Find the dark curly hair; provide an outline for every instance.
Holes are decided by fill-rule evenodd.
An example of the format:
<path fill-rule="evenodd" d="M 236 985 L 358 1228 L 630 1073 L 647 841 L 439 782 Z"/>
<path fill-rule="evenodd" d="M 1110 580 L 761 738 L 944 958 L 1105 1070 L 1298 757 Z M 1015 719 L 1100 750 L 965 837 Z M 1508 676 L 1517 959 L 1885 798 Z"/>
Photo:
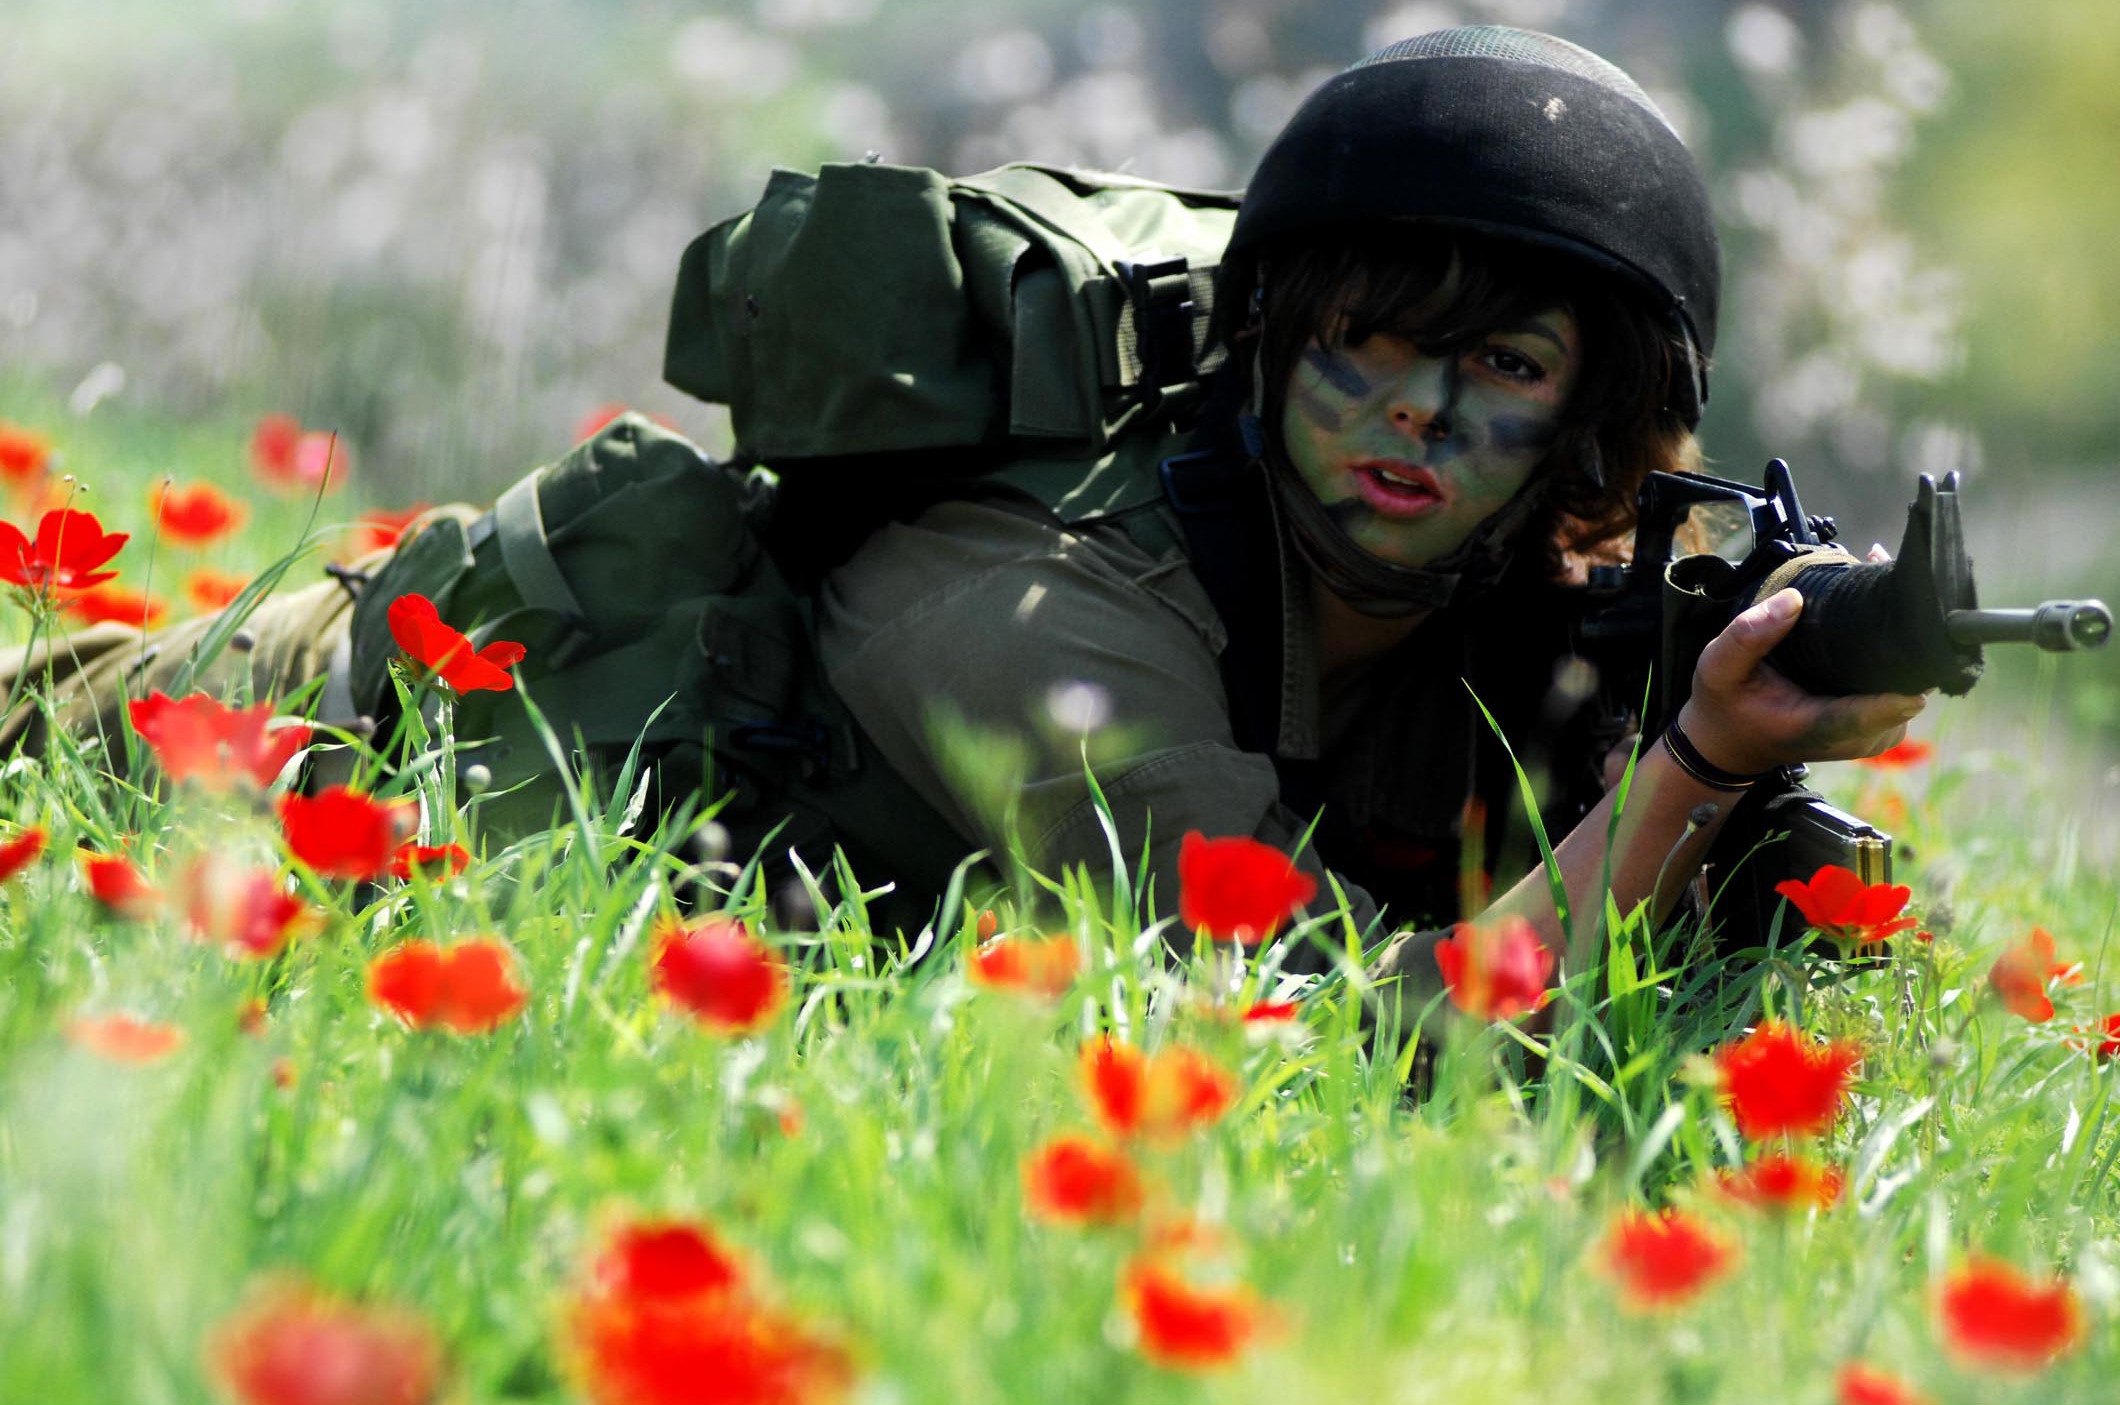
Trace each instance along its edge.
<path fill-rule="evenodd" d="M 1286 386 L 1301 354 L 1315 338 L 1350 345 L 1386 329 L 1415 336 L 1424 346 L 1448 349 L 1543 309 L 1562 305 L 1575 316 L 1582 336 L 1582 370 L 1541 473 L 1551 481 L 1543 510 L 1526 526 L 1522 542 L 1542 552 L 1546 575 L 1566 578 L 1586 563 L 1616 559 L 1636 525 L 1636 492 L 1649 471 L 1694 471 L 1700 456 L 1691 431 L 1668 405 L 1671 376 L 1684 373 L 1685 351 L 1632 287 L 1560 251 L 1433 224 L 1368 222 L 1315 232 L 1225 266 L 1217 303 L 1217 332 L 1247 382 L 1255 352 L 1265 381 L 1264 425 L 1269 452 L 1279 452 Z M 1244 325 L 1261 264 L 1265 269 L 1262 324 Z M 1594 452 L 1603 474 L 1602 488 L 1580 469 Z"/>

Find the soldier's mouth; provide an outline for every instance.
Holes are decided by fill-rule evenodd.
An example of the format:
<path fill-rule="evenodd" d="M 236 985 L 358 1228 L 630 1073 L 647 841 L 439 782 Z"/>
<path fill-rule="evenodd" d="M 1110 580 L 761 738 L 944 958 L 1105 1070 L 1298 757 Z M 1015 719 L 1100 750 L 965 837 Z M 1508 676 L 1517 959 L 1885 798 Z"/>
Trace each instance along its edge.
<path fill-rule="evenodd" d="M 1357 492 L 1369 506 L 1384 515 L 1406 517 L 1418 516 L 1443 506 L 1444 498 L 1440 481 L 1429 468 L 1397 460 L 1371 459 L 1356 462 L 1353 467 Z"/>

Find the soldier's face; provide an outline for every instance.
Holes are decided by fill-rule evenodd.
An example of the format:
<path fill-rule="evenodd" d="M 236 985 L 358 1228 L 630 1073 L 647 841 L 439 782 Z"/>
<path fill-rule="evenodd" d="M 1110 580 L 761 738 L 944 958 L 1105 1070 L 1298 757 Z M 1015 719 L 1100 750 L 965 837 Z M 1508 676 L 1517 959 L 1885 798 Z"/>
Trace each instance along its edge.
<path fill-rule="evenodd" d="M 1409 336 L 1384 330 L 1350 346 L 1330 331 L 1307 346 L 1287 385 L 1282 439 L 1291 462 L 1346 535 L 1371 554 L 1399 566 L 1420 567 L 1447 555 L 1525 483 L 1551 447 L 1581 366 L 1579 327 L 1570 311 L 1554 306 L 1450 349 L 1424 348 Z"/>

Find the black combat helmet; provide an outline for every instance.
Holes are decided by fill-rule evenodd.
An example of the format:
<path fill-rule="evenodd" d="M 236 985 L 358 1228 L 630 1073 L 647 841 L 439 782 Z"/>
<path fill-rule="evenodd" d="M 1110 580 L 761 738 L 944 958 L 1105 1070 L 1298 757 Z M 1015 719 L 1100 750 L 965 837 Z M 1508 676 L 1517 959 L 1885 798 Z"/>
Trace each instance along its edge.
<path fill-rule="evenodd" d="M 1714 344 L 1719 296 L 1719 243 L 1700 170 L 1662 113 L 1625 71 L 1578 46 L 1544 34 L 1494 25 L 1441 30 L 1383 48 L 1327 81 L 1305 101 L 1266 152 L 1243 200 L 1224 267 L 1242 277 L 1259 248 L 1288 233 L 1353 220 L 1404 218 L 1440 223 L 1557 248 L 1617 274 L 1646 293 L 1682 345 L 1690 374 L 1673 377 L 1670 410 L 1696 426 L 1707 397 L 1707 358 Z"/>

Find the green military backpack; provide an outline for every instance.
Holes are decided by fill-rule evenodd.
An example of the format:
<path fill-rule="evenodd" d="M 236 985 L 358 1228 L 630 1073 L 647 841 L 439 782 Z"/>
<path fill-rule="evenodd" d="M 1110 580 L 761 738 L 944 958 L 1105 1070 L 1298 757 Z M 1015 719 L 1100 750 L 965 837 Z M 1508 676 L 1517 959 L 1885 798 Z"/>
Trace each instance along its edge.
<path fill-rule="evenodd" d="M 1123 176 L 1019 165 L 956 181 L 925 169 L 848 163 L 812 175 L 776 171 L 757 206 L 699 236 L 681 260 L 664 368 L 676 387 L 730 409 L 738 450 L 725 464 L 640 416 L 628 414 L 507 490 L 482 517 L 430 517 L 368 582 L 353 618 L 350 679 L 357 707 L 382 716 L 389 701 L 387 604 L 407 591 L 423 594 L 478 643 L 512 638 L 529 649 L 515 676 L 579 767 L 610 777 L 637 744 L 665 804 L 691 793 L 722 801 L 741 854 L 770 834 L 796 847 L 842 838 L 848 804 L 871 806 L 880 825 L 924 808 L 878 765 L 864 767 L 855 726 L 819 676 L 807 585 L 885 517 L 972 475 L 994 477 L 1074 518 L 1158 491 L 1150 455 L 1168 451 L 1164 429 L 1220 358 L 1207 347 L 1215 267 L 1235 216 L 1236 196 L 1176 190 Z M 552 760 L 516 693 L 473 693 L 460 700 L 455 724 L 465 760 L 485 763 L 495 779 L 487 821 L 522 830 L 549 824 L 560 802 Z"/>

